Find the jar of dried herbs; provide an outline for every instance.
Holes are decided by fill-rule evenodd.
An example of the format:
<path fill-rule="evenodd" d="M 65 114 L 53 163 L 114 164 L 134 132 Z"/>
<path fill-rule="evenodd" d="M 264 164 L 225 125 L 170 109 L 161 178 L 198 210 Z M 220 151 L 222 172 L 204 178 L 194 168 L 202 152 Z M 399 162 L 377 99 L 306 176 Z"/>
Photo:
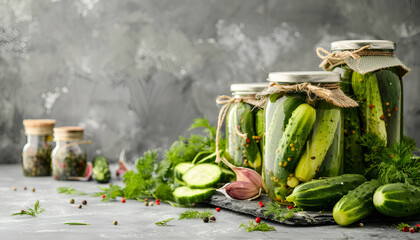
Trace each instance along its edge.
<path fill-rule="evenodd" d="M 232 98 L 230 98 L 233 102 L 230 107 L 226 117 L 226 145 L 225 158 L 230 162 L 236 166 L 244 167 L 248 167 L 253 169 L 260 173 L 262 168 L 262 155 L 264 127 L 263 126 L 263 110 L 262 106 L 256 106 L 255 94 L 268 87 L 268 83 L 245 83 L 241 84 L 235 84 L 231 85 Z"/>
<path fill-rule="evenodd" d="M 390 145 L 399 142 L 403 133 L 403 96 L 402 77 L 410 71 L 394 54 L 396 47 L 395 42 L 384 40 L 347 40 L 345 41 L 337 41 L 331 43 L 331 53 L 321 48 L 317 49 L 318 56 L 323 60 L 320 66 L 325 70 L 330 70 L 340 73 L 342 78 L 341 87 L 345 93 L 355 99 L 359 104 L 358 108 L 344 110 L 344 142 L 346 152 L 345 159 L 345 173 L 364 173 L 363 158 L 363 150 L 360 145 L 362 136 L 366 133 L 374 134 L 381 139 L 384 145 Z"/>
<path fill-rule="evenodd" d="M 24 176 L 51 176 L 51 160 L 52 142 L 52 138 L 53 128 L 55 124 L 55 120 L 51 119 L 27 119 L 22 122 L 25 128 L 25 133 L 27 136 L 27 142 L 24 147 L 22 153 L 22 164 L 23 172 Z"/>
<path fill-rule="evenodd" d="M 306 182 L 314 178 L 336 176 L 342 174 L 343 154 L 342 107 L 355 107 L 358 103 L 344 95 L 339 86 L 340 77 L 338 73 L 317 71 L 313 72 L 274 72 L 269 74 L 270 87 L 256 95 L 258 99 L 268 99 L 264 111 L 265 142 L 263 176 L 266 192 L 271 199 L 280 202 L 284 202 L 286 198 L 300 182 Z"/>
<path fill-rule="evenodd" d="M 84 175 L 87 163 L 87 159 L 85 151 L 81 146 L 87 141 L 83 141 L 84 135 L 84 129 L 81 127 L 60 127 L 58 128 L 54 128 L 54 141 L 56 142 L 56 146 L 52 152 L 52 157 L 53 175 L 54 179 L 59 180 L 73 180 L 72 177 L 81 177 Z"/>

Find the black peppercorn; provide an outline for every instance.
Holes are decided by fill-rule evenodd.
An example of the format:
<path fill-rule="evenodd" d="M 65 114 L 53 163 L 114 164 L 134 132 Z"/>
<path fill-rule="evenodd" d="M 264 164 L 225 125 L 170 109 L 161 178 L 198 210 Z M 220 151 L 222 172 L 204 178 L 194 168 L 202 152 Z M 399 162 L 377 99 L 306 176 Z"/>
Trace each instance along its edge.
<path fill-rule="evenodd" d="M 70 199 L 70 204 L 74 204 L 75 200 L 74 199 Z"/>
<path fill-rule="evenodd" d="M 82 207 L 82 205 L 79 205 L 78 208 L 81 209 Z"/>
<path fill-rule="evenodd" d="M 208 217 L 204 217 L 203 220 L 204 223 L 208 223 L 209 222 L 209 218 Z"/>
<path fill-rule="evenodd" d="M 87 201 L 85 200 L 83 200 L 82 204 L 85 205 L 87 204 Z"/>
<path fill-rule="evenodd" d="M 210 219 L 211 222 L 217 221 L 216 220 L 215 216 L 211 216 Z"/>

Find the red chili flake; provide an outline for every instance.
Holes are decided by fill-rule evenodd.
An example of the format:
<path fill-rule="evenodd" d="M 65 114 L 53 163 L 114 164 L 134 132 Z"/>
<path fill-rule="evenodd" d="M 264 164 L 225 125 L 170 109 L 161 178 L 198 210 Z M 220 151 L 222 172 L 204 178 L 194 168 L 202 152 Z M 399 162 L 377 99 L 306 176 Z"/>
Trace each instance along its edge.
<path fill-rule="evenodd" d="M 105 198 L 105 194 L 104 195 L 103 193 L 102 198 Z"/>
<path fill-rule="evenodd" d="M 251 141 L 251 139 L 247 138 L 246 141 L 248 143 L 252 142 Z"/>
<path fill-rule="evenodd" d="M 385 115 L 383 115 L 379 118 L 382 120 L 386 119 L 385 118 Z"/>
<path fill-rule="evenodd" d="M 369 107 L 371 109 L 375 106 L 372 104 L 370 104 Z"/>
<path fill-rule="evenodd" d="M 287 208 L 290 210 L 294 207 L 291 205 Z"/>
<path fill-rule="evenodd" d="M 220 207 L 217 207 L 216 210 L 218 212 L 220 212 L 221 208 L 220 210 Z"/>
<path fill-rule="evenodd" d="M 261 222 L 261 218 L 259 217 L 258 216 L 255 220 L 256 223 L 260 223 Z"/>

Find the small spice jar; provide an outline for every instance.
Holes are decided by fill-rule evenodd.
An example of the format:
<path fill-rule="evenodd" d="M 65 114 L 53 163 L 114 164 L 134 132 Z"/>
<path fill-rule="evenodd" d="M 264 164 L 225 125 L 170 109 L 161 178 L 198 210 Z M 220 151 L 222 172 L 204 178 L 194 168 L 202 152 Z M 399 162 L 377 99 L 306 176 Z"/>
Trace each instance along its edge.
<path fill-rule="evenodd" d="M 315 178 L 336 176 L 342 174 L 343 158 L 343 140 L 341 107 L 357 106 L 356 102 L 343 94 L 339 87 L 340 77 L 339 73 L 317 71 L 313 72 L 275 72 L 269 74 L 270 87 L 258 95 L 266 97 L 267 101 L 264 111 L 265 127 L 266 136 L 265 141 L 263 177 L 266 191 L 271 199 L 282 203 L 286 198 L 300 182 L 305 182 Z"/>
<path fill-rule="evenodd" d="M 27 119 L 22 122 L 25 128 L 25 133 L 27 136 L 27 142 L 24 147 L 22 153 L 22 164 L 23 172 L 24 176 L 51 176 L 51 164 L 52 138 L 53 128 L 55 124 L 55 120 L 51 119 Z"/>
<path fill-rule="evenodd" d="M 81 127 L 76 127 L 70 126 L 68 127 L 64 127 L 54 128 L 54 141 L 56 142 L 56 146 L 52 152 L 53 177 L 57 180 L 72 180 L 72 177 L 82 177 L 85 171 L 87 163 L 87 159 L 86 154 L 81 145 L 83 143 L 84 129 Z"/>
<path fill-rule="evenodd" d="M 264 130 L 263 123 L 263 108 L 254 105 L 258 102 L 255 98 L 255 95 L 259 92 L 268 87 L 268 83 L 244 83 L 242 84 L 232 84 L 230 90 L 231 88 L 233 102 L 230 107 L 226 117 L 226 145 L 225 158 L 230 162 L 236 166 L 244 167 L 248 167 L 253 169 L 260 173 L 262 168 L 262 155 Z"/>

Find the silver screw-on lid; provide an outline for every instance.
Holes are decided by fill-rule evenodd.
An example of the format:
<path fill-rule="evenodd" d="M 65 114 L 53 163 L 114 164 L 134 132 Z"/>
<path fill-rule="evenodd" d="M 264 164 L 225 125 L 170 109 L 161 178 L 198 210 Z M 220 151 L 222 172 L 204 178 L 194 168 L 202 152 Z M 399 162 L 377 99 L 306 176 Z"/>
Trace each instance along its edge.
<path fill-rule="evenodd" d="M 231 92 L 237 94 L 255 94 L 263 90 L 269 86 L 269 84 L 267 83 L 240 83 L 236 84 L 232 84 L 230 87 Z"/>
<path fill-rule="evenodd" d="M 295 72 L 275 72 L 269 73 L 268 81 L 273 82 L 280 83 L 288 83 L 286 84 L 295 83 L 301 83 L 305 82 L 318 83 L 335 83 L 341 81 L 340 74 L 336 72 L 314 71 L 297 71 Z"/>
<path fill-rule="evenodd" d="M 342 41 L 335 41 L 331 43 L 331 51 L 335 51 L 354 50 L 359 49 L 364 46 L 368 45 L 371 47 L 368 49 L 377 50 L 394 50 L 396 49 L 396 45 L 394 42 L 386 40 L 344 40 Z"/>

